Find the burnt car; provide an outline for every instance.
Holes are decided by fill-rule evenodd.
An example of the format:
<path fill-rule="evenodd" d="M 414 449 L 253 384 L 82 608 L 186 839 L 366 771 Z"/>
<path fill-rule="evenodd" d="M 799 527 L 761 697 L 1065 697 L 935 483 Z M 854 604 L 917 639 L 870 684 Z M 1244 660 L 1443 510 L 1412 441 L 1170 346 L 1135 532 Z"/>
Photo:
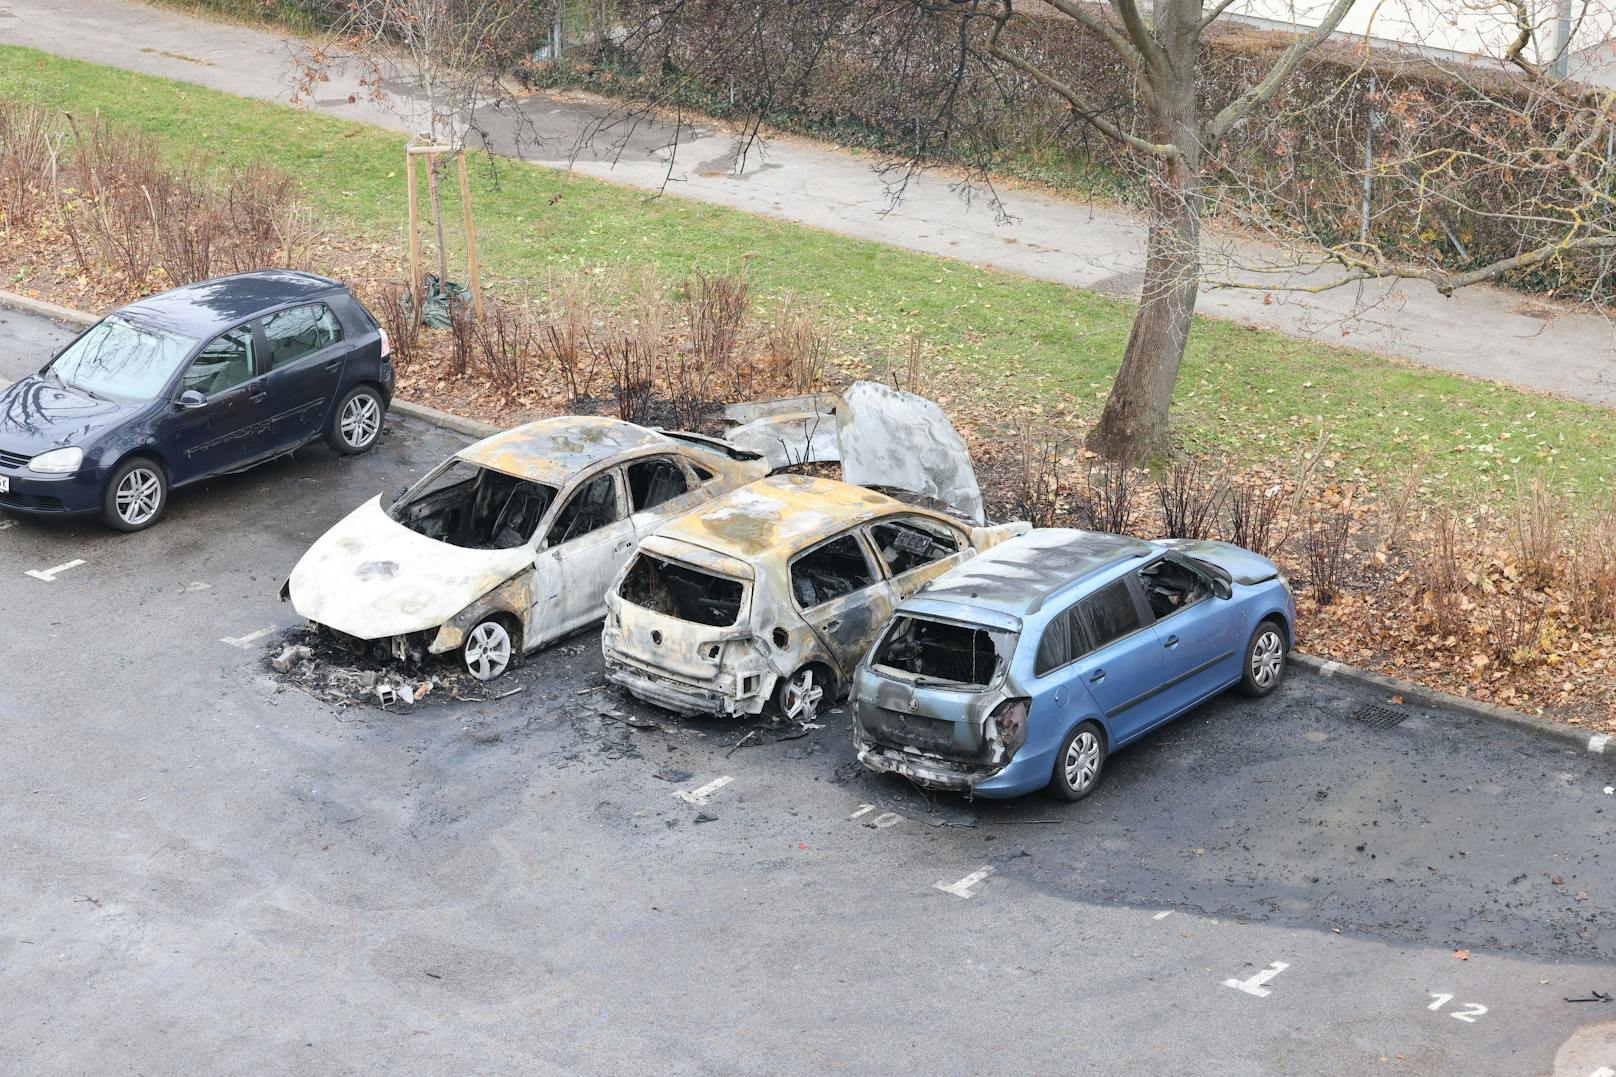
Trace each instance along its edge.
<path fill-rule="evenodd" d="M 749 484 L 645 536 L 606 597 L 607 615 L 602 641 L 608 680 L 641 699 L 682 714 L 755 715 L 770 706 L 793 721 L 812 721 L 822 706 L 843 692 L 853 670 L 898 603 L 928 581 L 1029 526 L 1023 522 L 981 527 L 947 514 L 911 505 L 875 490 L 825 478 L 783 473 Z"/>
<path fill-rule="evenodd" d="M 943 576 L 905 601 L 855 674 L 853 731 L 860 760 L 872 770 L 903 775 L 921 786 L 1005 798 L 1046 787 L 1059 797 L 1076 801 L 1096 788 L 1108 755 L 1232 686 L 1259 697 L 1279 686 L 1293 638 L 1296 609 L 1288 586 L 1271 560 L 1224 542 L 1172 540 L 1149 542 L 1125 536 L 1065 529 L 1040 529 L 1011 540 Z"/>
<path fill-rule="evenodd" d="M 569 416 L 533 422 L 473 443 L 437 467 L 385 509 L 380 495 L 356 509 L 317 540 L 296 565 L 281 592 L 301 615 L 358 649 L 380 644 L 401 660 L 457 652 L 473 677 L 484 681 L 499 676 L 523 655 L 602 618 L 604 592 L 643 534 L 767 473 L 768 467 L 754 454 L 701 435 L 659 431 L 608 418 Z"/>
<path fill-rule="evenodd" d="M 137 532 L 158 521 L 172 490 L 220 474 L 239 471 L 321 439 L 340 454 L 369 451 L 379 437 L 394 385 L 388 342 L 375 320 L 341 282 L 293 270 L 272 270 L 222 277 L 151 296 L 117 310 L 80 334 L 39 371 L 0 391 L 0 509 L 35 515 L 99 514 L 109 528 Z"/>

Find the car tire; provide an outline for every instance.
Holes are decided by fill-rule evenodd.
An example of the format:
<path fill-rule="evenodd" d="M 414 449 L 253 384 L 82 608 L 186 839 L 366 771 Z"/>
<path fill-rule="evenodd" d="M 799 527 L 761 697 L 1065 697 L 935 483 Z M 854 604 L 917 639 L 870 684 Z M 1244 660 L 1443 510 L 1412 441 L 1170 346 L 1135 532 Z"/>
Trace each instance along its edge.
<path fill-rule="evenodd" d="M 102 521 L 111 529 L 126 533 L 138 532 L 152 526 L 165 510 L 168 496 L 168 481 L 163 467 L 150 457 L 136 456 L 124 461 L 114 469 L 107 483 L 103 498 Z"/>
<path fill-rule="evenodd" d="M 803 725 L 815 721 L 821 710 L 834 702 L 834 683 L 823 665 L 810 664 L 802 667 L 789 677 L 780 679 L 777 683 L 773 702 L 775 711 L 782 717 Z"/>
<path fill-rule="evenodd" d="M 1078 801 L 1090 795 L 1100 782 L 1107 756 L 1105 737 L 1099 724 L 1090 720 L 1081 723 L 1064 739 L 1055 758 L 1049 789 L 1055 796 L 1068 801 Z"/>
<path fill-rule="evenodd" d="M 504 674 L 515 664 L 518 653 L 517 641 L 509 625 L 499 618 L 490 618 L 478 622 L 467 633 L 461 651 L 462 662 L 470 676 L 479 681 L 490 681 Z"/>
<path fill-rule="evenodd" d="M 369 451 L 379 439 L 386 413 L 386 405 L 377 389 L 369 385 L 359 385 L 349 392 L 334 411 L 326 436 L 327 443 L 335 451 L 344 455 L 357 455 Z"/>
<path fill-rule="evenodd" d="M 1276 688 L 1282 679 L 1287 663 L 1287 651 L 1284 628 L 1277 620 L 1267 619 L 1260 623 L 1249 641 L 1244 656 L 1240 688 L 1243 694 L 1253 698 L 1265 697 Z"/>

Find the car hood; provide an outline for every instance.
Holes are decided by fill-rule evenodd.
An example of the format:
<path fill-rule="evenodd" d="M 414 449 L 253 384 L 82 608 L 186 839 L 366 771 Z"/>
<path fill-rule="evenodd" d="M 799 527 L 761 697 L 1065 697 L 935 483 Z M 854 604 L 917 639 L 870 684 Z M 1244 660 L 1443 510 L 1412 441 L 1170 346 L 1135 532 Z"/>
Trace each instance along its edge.
<path fill-rule="evenodd" d="M 112 401 L 96 397 L 38 375 L 30 375 L 0 390 L 0 449 L 30 457 L 57 447 L 90 444 L 105 432 L 122 424 L 150 404 Z"/>
<path fill-rule="evenodd" d="M 456 547 L 419 534 L 396 522 L 382 509 L 379 496 L 362 505 L 317 540 L 296 565 L 288 581 L 288 595 L 297 612 L 311 621 L 362 639 L 376 639 L 437 628 L 485 594 L 533 564 L 533 552 L 525 546 L 507 550 L 475 550 Z"/>
<path fill-rule="evenodd" d="M 1237 584 L 1250 585 L 1276 578 L 1279 574 L 1278 567 L 1267 558 L 1230 543 L 1208 540 L 1165 539 L 1156 541 L 1158 545 L 1209 563 L 1225 571 Z"/>

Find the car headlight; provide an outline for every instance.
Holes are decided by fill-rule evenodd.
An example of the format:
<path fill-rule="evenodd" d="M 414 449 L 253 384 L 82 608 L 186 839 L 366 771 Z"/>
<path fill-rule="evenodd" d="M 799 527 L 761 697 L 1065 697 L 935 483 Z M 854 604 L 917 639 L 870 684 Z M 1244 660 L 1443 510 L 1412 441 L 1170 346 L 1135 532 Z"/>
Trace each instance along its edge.
<path fill-rule="evenodd" d="M 55 474 L 70 474 L 78 471 L 84 459 L 83 449 L 76 447 L 67 447 L 49 451 L 34 457 L 28 462 L 28 469 L 36 473 Z"/>

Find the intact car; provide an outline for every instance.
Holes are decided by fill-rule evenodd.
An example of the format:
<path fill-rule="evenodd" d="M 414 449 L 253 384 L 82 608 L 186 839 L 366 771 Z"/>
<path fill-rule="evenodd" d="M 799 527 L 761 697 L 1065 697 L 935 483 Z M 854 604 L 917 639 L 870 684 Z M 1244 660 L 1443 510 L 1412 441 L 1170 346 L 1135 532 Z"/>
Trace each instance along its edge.
<path fill-rule="evenodd" d="M 1096 788 L 1108 755 L 1233 685 L 1261 697 L 1279 685 L 1293 639 L 1295 606 L 1288 586 L 1272 561 L 1228 543 L 1203 541 L 1145 541 L 1117 535 L 1062 529 L 1040 529 L 1021 536 L 952 571 L 905 601 L 854 677 L 853 739 L 861 761 L 872 770 L 904 775 L 922 786 L 1004 798 L 1047 787 L 1060 798 L 1079 800 Z"/>
<path fill-rule="evenodd" d="M 979 527 L 951 516 L 907 504 L 874 490 L 824 478 L 781 473 L 739 489 L 645 537 L 606 597 L 607 615 L 602 641 L 608 679 L 641 699 L 682 714 L 755 715 L 771 705 L 788 718 L 805 722 L 845 689 L 850 673 L 900 601 L 927 582 L 1004 539 L 1027 530 L 1025 522 Z"/>
<path fill-rule="evenodd" d="M 323 437 L 337 453 L 358 454 L 374 446 L 394 388 L 388 341 L 375 320 L 340 282 L 303 272 L 272 270 L 224 277 L 171 290 L 125 306 L 88 328 L 39 371 L 0 391 L 0 509 L 36 515 L 99 514 L 108 527 L 129 533 L 156 523 L 174 489 L 282 455 Z"/>
<path fill-rule="evenodd" d="M 533 422 L 478 441 L 434 469 L 386 509 L 380 496 L 359 507 L 317 540 L 296 565 L 281 592 L 301 615 L 361 649 L 380 643 L 400 660 L 457 652 L 471 676 L 484 681 L 501 675 L 525 654 L 602 618 L 605 590 L 641 536 L 768 472 L 757 455 L 700 435 L 658 431 L 603 417 L 570 416 Z"/>

